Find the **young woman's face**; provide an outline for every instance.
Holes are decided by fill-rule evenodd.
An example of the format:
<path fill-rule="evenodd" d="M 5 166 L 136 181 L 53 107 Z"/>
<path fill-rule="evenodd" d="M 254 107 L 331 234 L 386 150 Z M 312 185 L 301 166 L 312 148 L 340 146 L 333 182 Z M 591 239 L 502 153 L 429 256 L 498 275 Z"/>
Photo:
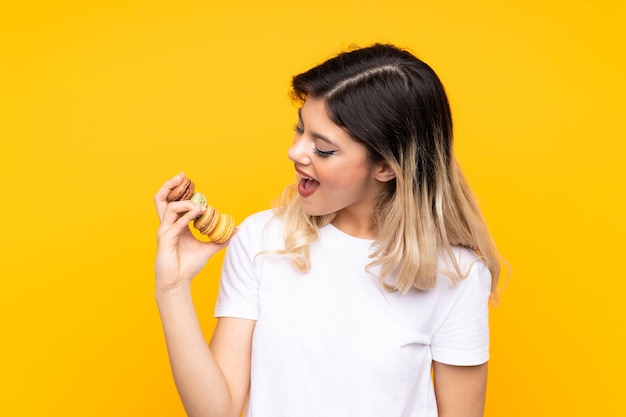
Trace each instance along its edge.
<path fill-rule="evenodd" d="M 307 215 L 323 215 L 337 212 L 337 215 L 353 214 L 359 216 L 371 216 L 373 206 L 377 197 L 384 188 L 384 183 L 377 180 L 378 165 L 370 162 L 365 146 L 351 138 L 349 134 L 330 120 L 326 112 L 324 101 L 308 98 L 300 110 L 294 141 L 288 153 L 289 158 L 294 162 L 295 168 L 299 174 L 298 191 L 302 198 L 302 207 Z"/>

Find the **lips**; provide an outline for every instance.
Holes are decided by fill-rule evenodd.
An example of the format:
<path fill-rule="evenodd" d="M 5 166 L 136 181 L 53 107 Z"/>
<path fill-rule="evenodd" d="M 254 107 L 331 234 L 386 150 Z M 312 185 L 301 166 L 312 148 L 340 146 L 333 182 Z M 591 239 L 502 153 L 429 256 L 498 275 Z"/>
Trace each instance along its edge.
<path fill-rule="evenodd" d="M 306 198 L 310 196 L 319 188 L 320 184 L 318 181 L 308 176 L 302 171 L 296 167 L 296 170 L 301 177 L 298 183 L 298 191 L 300 195 L 304 198 Z"/>

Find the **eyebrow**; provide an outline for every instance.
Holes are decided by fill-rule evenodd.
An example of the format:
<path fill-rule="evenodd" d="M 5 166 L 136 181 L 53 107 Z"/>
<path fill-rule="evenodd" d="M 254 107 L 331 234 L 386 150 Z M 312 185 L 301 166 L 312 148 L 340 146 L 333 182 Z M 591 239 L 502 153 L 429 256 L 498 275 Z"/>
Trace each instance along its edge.
<path fill-rule="evenodd" d="M 325 136 L 319 133 L 315 132 L 311 132 L 310 135 L 315 138 L 323 141 L 331 145 L 338 147 L 338 145 L 332 141 L 332 140 Z M 300 123 L 304 126 L 304 124 L 301 113 L 301 108 L 299 108 L 298 111 L 298 119 Z"/>

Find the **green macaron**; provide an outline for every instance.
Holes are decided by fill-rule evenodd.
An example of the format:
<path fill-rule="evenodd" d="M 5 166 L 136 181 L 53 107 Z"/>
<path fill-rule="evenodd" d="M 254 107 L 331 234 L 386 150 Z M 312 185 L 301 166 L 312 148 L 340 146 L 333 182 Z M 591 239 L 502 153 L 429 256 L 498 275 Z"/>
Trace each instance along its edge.
<path fill-rule="evenodd" d="M 205 196 L 200 192 L 194 192 L 191 197 L 190 200 L 195 203 L 199 205 L 204 209 L 206 209 L 207 205 L 207 200 Z"/>

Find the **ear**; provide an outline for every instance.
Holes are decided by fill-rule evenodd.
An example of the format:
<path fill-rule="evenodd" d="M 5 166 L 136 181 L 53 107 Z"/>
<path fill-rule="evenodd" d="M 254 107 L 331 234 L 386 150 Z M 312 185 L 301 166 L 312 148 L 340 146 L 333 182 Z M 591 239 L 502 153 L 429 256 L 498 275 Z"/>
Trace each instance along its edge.
<path fill-rule="evenodd" d="M 386 182 L 390 181 L 395 178 L 395 174 L 388 163 L 385 161 L 376 164 L 374 170 L 374 174 L 376 179 L 381 182 Z"/>

